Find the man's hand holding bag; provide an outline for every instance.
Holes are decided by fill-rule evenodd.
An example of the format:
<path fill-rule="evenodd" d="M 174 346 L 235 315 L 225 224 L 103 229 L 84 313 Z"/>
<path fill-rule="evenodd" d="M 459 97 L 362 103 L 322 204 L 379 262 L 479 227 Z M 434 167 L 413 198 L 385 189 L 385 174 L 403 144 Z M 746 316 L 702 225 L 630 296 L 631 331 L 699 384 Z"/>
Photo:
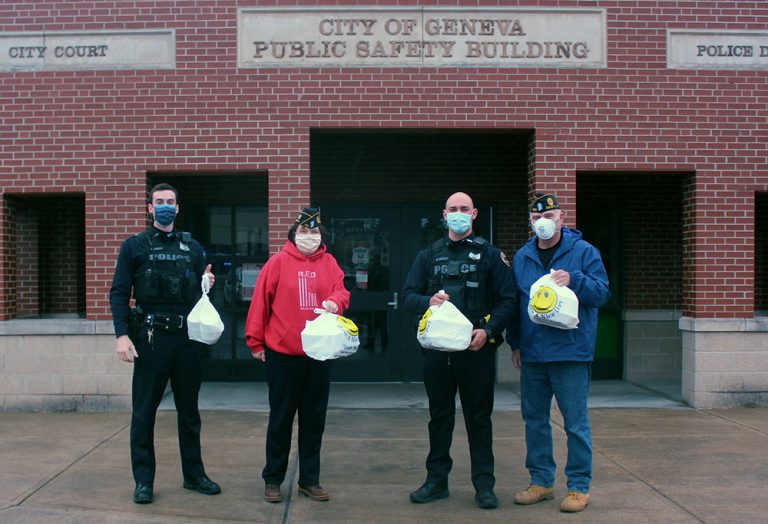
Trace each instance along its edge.
<path fill-rule="evenodd" d="M 420 320 L 417 335 L 417 339 L 423 348 L 444 351 L 459 351 L 467 349 L 471 341 L 473 328 L 472 324 L 451 301 L 446 301 L 439 305 L 430 306 Z"/>
<path fill-rule="evenodd" d="M 208 295 L 210 288 L 210 281 L 208 275 L 204 273 L 201 283 L 203 294 L 188 316 L 187 321 L 188 333 L 189 339 L 211 345 L 215 344 L 219 339 L 224 330 L 224 325 L 218 313 L 210 301 Z"/>

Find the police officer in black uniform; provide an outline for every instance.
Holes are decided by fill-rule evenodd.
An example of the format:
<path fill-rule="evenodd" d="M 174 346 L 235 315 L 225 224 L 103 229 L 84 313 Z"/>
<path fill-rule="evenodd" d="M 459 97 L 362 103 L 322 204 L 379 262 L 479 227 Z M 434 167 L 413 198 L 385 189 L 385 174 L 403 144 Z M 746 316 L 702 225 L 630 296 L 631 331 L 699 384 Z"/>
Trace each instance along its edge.
<path fill-rule="evenodd" d="M 419 253 L 408 275 L 404 290 L 404 304 L 407 309 L 422 314 L 431 306 L 450 300 L 473 324 L 472 338 L 468 350 L 452 352 L 424 349 L 424 382 L 429 401 L 430 418 L 429 427 L 430 450 L 426 461 L 427 475 L 426 482 L 409 496 L 413 503 L 426 503 L 449 496 L 448 477 L 452 464 L 450 449 L 455 421 L 455 396 L 458 389 L 467 431 L 470 451 L 472 482 L 476 491 L 475 500 L 479 508 L 492 509 L 497 507 L 498 502 L 493 490 L 495 484 L 491 417 L 493 409 L 497 346 L 502 342 L 502 331 L 516 313 L 515 281 L 507 259 L 501 251 L 473 233 L 471 224 L 478 214 L 469 195 L 456 192 L 448 198 L 443 214 L 448 226 L 447 235 Z"/>
<path fill-rule="evenodd" d="M 176 406 L 184 488 L 212 496 L 221 492 L 220 486 L 207 477 L 202 461 L 200 439 L 201 421 L 198 409 L 198 395 L 201 383 L 201 344 L 190 340 L 187 334 L 186 317 L 201 295 L 201 276 L 207 272 L 212 285 L 214 281 L 210 264 L 206 266 L 204 249 L 188 233 L 174 231 L 173 223 L 179 210 L 177 190 L 162 182 L 151 189 L 148 210 L 155 220 L 151 228 L 124 241 L 119 253 L 110 293 L 110 299 L 117 342 L 116 352 L 121 361 L 134 363 L 132 388 L 131 453 L 133 475 L 135 481 L 134 502 L 142 505 L 153 501 L 153 485 L 156 464 L 153 439 L 156 413 L 167 384 L 170 380 Z M 132 290 L 136 303 L 135 310 L 129 307 Z"/>

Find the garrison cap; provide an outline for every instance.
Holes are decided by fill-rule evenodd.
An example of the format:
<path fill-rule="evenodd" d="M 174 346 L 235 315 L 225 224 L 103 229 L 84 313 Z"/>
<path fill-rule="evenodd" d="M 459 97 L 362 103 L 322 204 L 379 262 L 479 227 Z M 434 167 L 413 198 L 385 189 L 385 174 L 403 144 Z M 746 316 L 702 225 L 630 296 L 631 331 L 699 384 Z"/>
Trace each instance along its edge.
<path fill-rule="evenodd" d="M 308 228 L 313 229 L 318 227 L 320 223 L 320 212 L 318 208 L 305 207 L 300 213 L 296 220 L 296 224 L 299 226 L 304 226 Z"/>
<path fill-rule="evenodd" d="M 555 209 L 560 209 L 559 203 L 554 195 L 549 193 L 536 193 L 530 207 L 530 212 L 535 213 L 539 213 Z"/>

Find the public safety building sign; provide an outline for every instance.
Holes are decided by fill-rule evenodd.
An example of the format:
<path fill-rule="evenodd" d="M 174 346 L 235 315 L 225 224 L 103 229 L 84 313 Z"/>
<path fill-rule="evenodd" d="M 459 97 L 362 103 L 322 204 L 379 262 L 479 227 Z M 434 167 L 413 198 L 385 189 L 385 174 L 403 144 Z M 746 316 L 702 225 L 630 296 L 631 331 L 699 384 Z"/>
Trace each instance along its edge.
<path fill-rule="evenodd" d="M 66 32 L 0 33 L 0 71 L 82 70 L 123 69 L 168 69 L 176 67 L 175 30 L 126 30 L 121 31 Z"/>
<path fill-rule="evenodd" d="M 603 9 L 545 9 L 523 8 L 505 9 L 461 8 L 241 8 L 238 12 L 238 68 L 272 67 L 402 67 L 413 66 L 436 67 L 583 67 L 594 68 L 606 66 L 606 17 Z"/>
<path fill-rule="evenodd" d="M 723 69 L 768 70 L 768 32 L 740 31 L 681 30 L 667 30 L 667 67 L 675 69 Z"/>

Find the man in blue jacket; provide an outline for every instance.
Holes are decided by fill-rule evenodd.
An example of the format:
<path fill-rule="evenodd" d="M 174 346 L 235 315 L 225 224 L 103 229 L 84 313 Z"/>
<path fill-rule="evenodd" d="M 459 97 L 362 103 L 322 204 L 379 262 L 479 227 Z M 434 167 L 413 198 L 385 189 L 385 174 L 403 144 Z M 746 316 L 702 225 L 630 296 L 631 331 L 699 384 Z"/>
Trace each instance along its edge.
<path fill-rule="evenodd" d="M 526 505 L 553 498 L 556 465 L 554 460 L 552 432 L 550 423 L 551 403 L 553 395 L 563 416 L 567 440 L 567 462 L 565 469 L 568 493 L 559 507 L 562 512 L 579 512 L 588 505 L 592 468 L 592 442 L 587 403 L 596 338 L 598 311 L 610 298 L 608 278 L 598 249 L 582 239 L 580 231 L 563 227 L 564 215 L 554 195 L 537 193 L 529 211 L 530 222 L 535 234 L 515 255 L 512 266 L 518 291 L 520 318 L 507 329 L 513 364 L 521 371 L 521 410 L 524 421 L 527 452 L 525 464 L 531 476 L 530 485 L 514 497 L 515 503 Z M 579 323 L 577 329 L 562 329 L 533 323 L 528 314 L 529 295 L 532 284 L 549 272 L 556 284 L 570 288 L 577 295 Z"/>

